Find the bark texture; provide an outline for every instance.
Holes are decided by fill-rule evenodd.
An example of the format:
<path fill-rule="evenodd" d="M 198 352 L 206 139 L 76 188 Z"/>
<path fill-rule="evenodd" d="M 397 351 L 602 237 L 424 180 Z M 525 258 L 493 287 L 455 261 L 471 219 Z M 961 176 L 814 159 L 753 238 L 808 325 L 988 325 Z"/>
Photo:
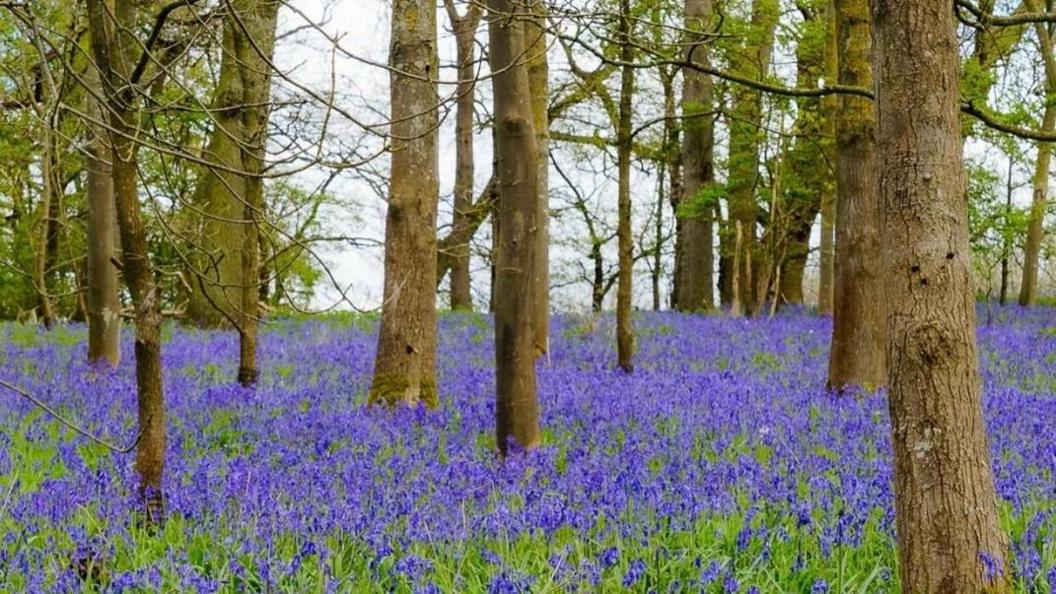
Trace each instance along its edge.
<path fill-rule="evenodd" d="M 383 302 L 377 352 L 369 400 L 374 403 L 439 406 L 436 384 L 436 266 L 437 250 L 436 229 L 439 188 L 438 175 L 438 99 L 436 79 L 438 62 L 436 42 L 437 12 L 433 0 L 398 0 L 393 3 L 390 63 L 392 138 L 390 193 L 386 219 Z"/>
<path fill-rule="evenodd" d="M 536 392 L 535 301 L 539 293 L 537 287 L 536 238 L 539 209 L 537 140 L 534 128 L 528 70 L 522 58 L 525 51 L 524 29 L 519 22 L 525 17 L 523 4 L 509 0 L 487 0 L 491 67 L 494 77 L 494 96 L 496 167 L 499 183 L 495 260 L 494 307 L 495 311 L 496 403 L 496 438 L 499 455 L 507 455 L 511 444 L 528 450 L 540 445 L 539 409 Z"/>
<path fill-rule="evenodd" d="M 833 184 L 825 189 L 821 198 L 820 213 L 819 272 L 817 312 L 824 315 L 832 315 L 834 295 L 835 238 L 837 191 L 838 182 L 834 180 Z M 839 57 L 839 43 L 835 0 L 830 0 L 827 9 L 825 56 L 825 81 L 838 81 Z M 840 104 L 840 97 L 833 95 L 822 100 L 824 111 L 824 128 L 830 138 L 835 138 L 835 120 Z M 826 143 L 825 154 L 827 163 L 835 163 L 835 142 L 831 140 Z"/>
<path fill-rule="evenodd" d="M 734 299 L 743 313 L 753 315 L 759 311 L 759 299 L 753 279 L 752 269 L 758 256 L 756 232 L 757 208 L 756 195 L 761 138 L 762 98 L 760 92 L 744 86 L 735 86 L 732 92 L 732 112 L 728 120 L 729 136 L 729 206 L 731 220 L 740 224 L 743 254 L 734 272 L 740 294 Z M 777 0 L 753 0 L 750 27 L 743 46 L 731 58 L 731 68 L 737 74 L 759 80 L 769 75 L 778 11 Z"/>
<path fill-rule="evenodd" d="M 52 299 L 51 290 L 58 260 L 60 221 L 63 197 L 60 188 L 56 142 L 56 133 L 49 129 L 43 131 L 43 148 L 41 158 L 41 196 L 39 226 L 40 234 L 35 264 L 35 276 L 34 281 L 37 287 L 40 317 L 45 328 L 50 329 L 54 326 L 56 319 L 55 305 Z"/>
<path fill-rule="evenodd" d="M 709 75 L 694 69 L 683 69 L 684 78 L 682 102 L 683 126 L 682 144 L 683 188 L 682 202 L 690 202 L 682 210 L 680 219 L 679 264 L 676 268 L 678 292 L 677 309 L 681 311 L 700 311 L 714 308 L 713 205 L 705 194 L 714 182 L 714 157 L 713 81 Z M 706 34 L 711 28 L 710 24 L 712 9 L 711 0 L 685 0 L 685 34 L 687 47 L 686 60 L 710 67 L 710 51 Z"/>
<path fill-rule="evenodd" d="M 621 74 L 618 127 L 618 217 L 617 236 L 618 246 L 617 317 L 617 349 L 618 367 L 627 373 L 633 371 L 634 335 L 632 318 L 633 266 L 632 206 L 630 185 L 632 142 L 631 132 L 635 69 L 631 64 L 635 56 L 631 38 L 630 0 L 621 0 L 619 30 L 621 46 L 621 59 L 624 63 Z"/>
<path fill-rule="evenodd" d="M 446 0 L 445 5 L 456 40 L 458 82 L 456 89 L 456 172 L 455 179 L 452 230 L 461 229 L 470 225 L 473 214 L 473 201 L 475 168 L 474 153 L 474 103 L 476 86 L 475 55 L 476 32 L 482 16 L 480 4 L 470 4 L 465 14 L 460 16 L 452 0 Z M 469 235 L 466 239 L 450 246 L 450 309 L 455 310 L 473 310 L 471 288 Z M 438 280 L 445 271 L 438 269 Z"/>
<path fill-rule="evenodd" d="M 895 502 L 902 590 L 908 594 L 987 592 L 1010 592 L 1010 572 L 1005 562 L 1009 541 L 1000 526 L 981 403 L 981 390 L 975 335 L 975 307 L 970 275 L 970 252 L 959 112 L 958 47 L 953 14 L 946 4 L 899 0 L 876 0 L 873 5 L 881 209 L 881 228 L 885 240 L 884 297 L 893 304 L 887 315 L 887 339 L 889 394 L 895 461 Z"/>
<path fill-rule="evenodd" d="M 1051 165 L 1052 143 L 1038 143 L 1035 169 L 1032 182 L 1032 201 L 1029 215 L 1027 236 L 1024 251 L 1024 261 L 1019 300 L 1020 305 L 1026 306 L 1035 304 L 1038 291 L 1038 278 L 1040 254 L 1044 237 L 1044 225 Z M 1042 121 L 1042 131 L 1049 132 L 1056 130 L 1056 84 L 1056 57 L 1054 53 L 1053 40 L 1049 29 L 1043 23 L 1036 23 L 1035 28 L 1042 54 L 1046 79 L 1045 91 L 1047 99 Z M 1024 3 L 1033 11 L 1039 10 L 1037 0 L 1028 0 Z"/>
<path fill-rule="evenodd" d="M 773 183 L 780 191 L 780 201 L 774 203 L 774 214 L 768 224 L 767 233 L 771 241 L 768 259 L 773 262 L 774 280 L 771 309 L 787 304 L 802 304 L 804 300 L 803 281 L 810 245 L 811 232 L 825 196 L 833 187 L 831 168 L 824 152 L 828 144 L 824 132 L 826 118 L 821 109 L 821 99 L 810 97 L 800 97 L 796 99 L 797 115 L 793 126 L 794 143 L 777 162 Z M 811 3 L 797 3 L 803 22 L 803 32 L 796 48 L 797 86 L 804 88 L 816 87 L 825 72 L 826 50 L 826 25 L 833 15 Z"/>
<path fill-rule="evenodd" d="M 879 164 L 876 141 L 876 112 L 872 102 L 862 98 L 844 96 L 839 99 L 836 117 L 836 161 L 837 195 L 835 245 L 835 276 L 832 342 L 827 383 L 833 390 L 857 385 L 871 390 L 886 384 L 884 324 L 886 313 L 882 304 L 890 300 L 877 298 L 885 291 L 880 273 L 883 251 L 880 240 L 878 180 Z M 873 53 L 868 0 L 835 0 L 838 40 L 840 84 L 874 88 L 871 58 Z"/>
<path fill-rule="evenodd" d="M 1035 305 L 1038 293 L 1038 277 L 1040 256 L 1044 234 L 1044 220 L 1046 209 L 1051 163 L 1052 147 L 1051 143 L 1039 143 L 1032 181 L 1032 198 L 1025 245 L 1023 269 L 1018 303 L 1023 306 Z M 1051 104 L 1045 107 L 1041 128 L 1048 133 L 1056 129 L 1056 105 Z"/>
<path fill-rule="evenodd" d="M 534 306 L 535 344 L 536 353 L 540 356 L 549 351 L 549 316 L 550 312 L 549 291 L 549 146 L 549 70 L 547 52 L 547 6 L 545 0 L 528 0 L 530 17 L 524 22 L 533 125 L 537 146 L 536 162 L 537 172 L 538 213 L 536 221 L 537 229 L 535 234 L 536 250 L 535 258 L 536 270 L 535 289 L 537 293 Z"/>
<path fill-rule="evenodd" d="M 118 255 L 116 242 L 117 230 L 113 181 L 111 165 L 113 158 L 105 129 L 101 126 L 93 126 L 87 149 L 86 160 L 88 217 L 87 230 L 87 284 L 88 358 L 91 363 L 106 363 L 113 367 L 119 365 L 121 354 L 120 347 L 121 309 L 117 269 L 111 260 Z M 91 103 L 94 115 L 105 122 L 105 110 L 93 100 Z M 88 76 L 95 85 L 97 92 L 101 91 L 96 71 L 90 68 Z"/>
<path fill-rule="evenodd" d="M 678 184 L 672 186 L 669 181 L 674 174 L 675 164 L 681 162 L 681 134 L 678 122 L 678 99 L 676 95 L 675 80 L 679 70 L 672 68 L 660 68 L 659 75 L 664 97 L 664 115 L 663 134 L 664 144 L 663 157 L 658 163 L 657 201 L 654 213 L 655 219 L 654 245 L 651 256 L 651 279 L 653 303 L 653 310 L 658 311 L 662 308 L 661 285 L 664 274 L 663 254 L 667 230 L 664 218 L 664 212 L 668 204 L 674 201 L 673 192 L 679 188 Z M 675 270 L 674 274 L 678 275 L 679 247 L 678 237 L 681 227 L 676 214 L 674 218 L 675 228 Z M 676 302 L 673 290 L 670 303 L 674 306 Z"/>
<path fill-rule="evenodd" d="M 468 249 L 471 240 L 484 221 L 491 215 L 497 203 L 497 179 L 493 174 L 472 206 L 446 236 L 438 240 L 437 255 L 437 287 L 443 278 L 454 266 L 454 255 L 458 246 L 464 246 Z"/>
<path fill-rule="evenodd" d="M 270 0 L 236 0 L 224 6 L 222 62 L 211 114 L 213 129 L 203 158 L 215 166 L 202 172 L 192 199 L 203 214 L 200 228 L 196 234 L 197 249 L 189 274 L 191 289 L 188 299 L 187 316 L 193 323 L 205 327 L 235 327 L 244 341 L 256 335 L 256 301 L 250 304 L 246 298 L 248 287 L 256 291 L 259 280 L 259 230 L 263 201 L 260 174 L 263 165 L 267 122 L 270 111 L 270 63 L 273 57 L 278 3 Z M 240 378 L 255 376 L 256 363 L 254 357 L 240 366 Z M 252 357 L 254 348 L 243 348 L 243 355 Z M 253 312 L 245 311 L 246 304 Z"/>
<path fill-rule="evenodd" d="M 109 119 L 109 140 L 113 155 L 112 172 L 116 216 L 123 253 L 123 273 L 134 305 L 138 424 L 140 437 L 136 449 L 136 471 L 139 477 L 138 493 L 148 525 L 158 525 L 164 514 L 163 476 L 166 444 L 165 415 L 161 365 L 161 314 L 159 297 L 148 252 L 147 234 L 139 203 L 138 184 L 137 145 L 134 139 L 139 115 L 134 92 L 129 85 L 140 42 L 133 37 L 137 20 L 137 5 L 130 0 L 116 0 L 112 7 L 107 7 L 102 0 L 88 0 L 87 5 L 93 55 L 100 69 Z"/>

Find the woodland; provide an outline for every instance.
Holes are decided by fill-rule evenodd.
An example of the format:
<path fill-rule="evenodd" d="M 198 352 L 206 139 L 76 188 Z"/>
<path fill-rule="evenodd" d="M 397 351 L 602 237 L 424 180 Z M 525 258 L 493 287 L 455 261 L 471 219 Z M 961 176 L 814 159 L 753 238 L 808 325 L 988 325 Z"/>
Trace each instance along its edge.
<path fill-rule="evenodd" d="M 1044 0 L 0 0 L 0 592 L 479 592 L 498 593 L 631 592 L 936 594 L 1056 592 L 1056 258 L 1049 194 L 1056 126 L 1056 5 Z"/>

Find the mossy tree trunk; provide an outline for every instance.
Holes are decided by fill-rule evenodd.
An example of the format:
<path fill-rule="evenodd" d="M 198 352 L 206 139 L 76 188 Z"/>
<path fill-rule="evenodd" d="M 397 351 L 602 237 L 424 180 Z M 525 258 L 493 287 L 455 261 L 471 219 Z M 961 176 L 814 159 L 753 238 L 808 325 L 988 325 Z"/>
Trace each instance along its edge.
<path fill-rule="evenodd" d="M 758 210 L 756 195 L 761 142 L 764 135 L 762 127 L 762 93 L 745 86 L 737 85 L 732 88 L 732 110 L 728 119 L 729 139 L 729 160 L 728 189 L 731 224 L 740 223 L 742 238 L 742 251 L 738 266 L 731 273 L 736 275 L 736 285 L 739 289 L 739 311 L 733 314 L 745 313 L 751 315 L 758 313 L 760 304 L 753 276 L 759 276 L 758 250 L 756 233 Z M 743 44 L 730 55 L 730 65 L 734 73 L 759 81 L 769 75 L 778 11 L 777 0 L 753 0 L 751 19 Z"/>
<path fill-rule="evenodd" d="M 877 298 L 883 291 L 883 280 L 880 274 L 883 250 L 879 226 L 878 161 L 876 142 L 876 115 L 874 102 L 858 97 L 844 96 L 839 99 L 836 120 L 837 205 L 835 244 L 835 276 L 833 326 L 827 385 L 834 390 L 856 385 L 874 390 L 886 384 L 884 328 L 885 312 L 883 305 L 887 300 Z M 869 8 L 869 0 L 835 0 L 839 58 L 839 83 L 874 89 Z"/>
<path fill-rule="evenodd" d="M 242 90 L 246 105 L 241 111 L 242 139 L 242 167 L 245 172 L 242 236 L 240 287 L 241 295 L 239 383 L 247 387 L 255 384 L 258 376 L 257 343 L 260 288 L 262 284 L 260 226 L 265 222 L 265 205 L 262 173 L 266 155 L 267 131 L 271 106 L 271 62 L 274 52 L 279 2 L 275 0 L 254 0 L 246 6 L 237 23 L 240 40 Z"/>
<path fill-rule="evenodd" d="M 439 406 L 436 384 L 436 350 L 437 332 L 436 289 L 437 249 L 436 227 L 439 190 L 438 172 L 437 9 L 433 0 L 395 0 L 393 4 L 390 53 L 391 171 L 385 235 L 383 303 L 374 372 L 369 398 L 372 403 Z"/>
<path fill-rule="evenodd" d="M 196 238 L 196 248 L 188 276 L 191 287 L 187 310 L 188 319 L 203 327 L 234 327 L 240 334 L 243 343 L 239 379 L 242 384 L 252 383 L 256 376 L 255 343 L 258 300 L 248 298 L 250 290 L 259 295 L 260 273 L 259 226 L 264 224 L 262 173 L 270 108 L 271 61 L 273 56 L 279 3 L 269 0 L 236 0 L 225 7 L 221 69 L 210 115 L 214 127 L 203 158 L 215 165 L 202 171 L 192 200 L 203 214 Z"/>
<path fill-rule="evenodd" d="M 260 225 L 265 224 L 262 174 L 264 165 L 270 107 L 271 62 L 273 56 L 279 3 L 271 0 L 237 0 L 227 5 L 223 23 L 223 41 L 221 69 L 211 114 L 214 126 L 204 157 L 215 166 L 202 171 L 193 199 L 203 214 L 196 252 L 188 275 L 192 289 L 189 297 L 187 313 L 189 320 L 206 327 L 232 326 L 240 335 L 240 360 L 237 381 L 246 387 L 255 384 L 258 374 L 256 350 L 261 276 Z"/>
<path fill-rule="evenodd" d="M 803 279 L 810 248 L 809 242 L 814 223 L 821 209 L 825 193 L 833 187 L 833 172 L 825 156 L 826 140 L 823 133 L 825 117 L 820 108 L 821 102 L 818 98 L 802 97 L 796 99 L 797 114 L 793 129 L 794 143 L 783 158 L 782 192 L 779 216 L 771 222 L 768 232 L 773 238 L 772 244 L 775 252 L 768 256 L 777 268 L 774 281 L 778 281 L 773 297 L 778 306 L 788 304 L 802 304 L 804 299 Z M 814 88 L 825 71 L 825 53 L 828 21 L 832 18 L 829 12 L 811 3 L 798 3 L 798 8 L 803 20 L 801 35 L 796 48 L 797 70 L 797 86 L 801 88 Z"/>
<path fill-rule="evenodd" d="M 685 68 L 683 72 L 682 114 L 683 118 L 682 149 L 683 179 L 679 222 L 680 236 L 677 247 L 676 283 L 678 287 L 677 309 L 681 311 L 698 311 L 712 309 L 714 305 L 713 205 L 706 192 L 714 183 L 714 145 L 713 82 L 711 76 L 693 68 Z M 707 36 L 711 29 L 712 0 L 685 0 L 685 24 L 686 60 L 706 67 L 710 66 L 710 41 Z"/>

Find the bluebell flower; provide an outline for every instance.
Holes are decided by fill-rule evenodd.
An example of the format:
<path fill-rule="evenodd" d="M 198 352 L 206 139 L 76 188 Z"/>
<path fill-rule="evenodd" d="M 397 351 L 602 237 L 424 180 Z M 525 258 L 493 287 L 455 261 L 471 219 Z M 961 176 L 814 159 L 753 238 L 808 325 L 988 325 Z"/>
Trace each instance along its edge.
<path fill-rule="evenodd" d="M 602 552 L 599 559 L 601 564 L 604 568 L 610 568 L 619 562 L 620 552 L 617 547 L 609 547 Z"/>
<path fill-rule="evenodd" d="M 646 565 L 642 559 L 635 559 L 630 565 L 622 580 L 623 585 L 625 588 L 629 587 L 638 582 L 638 581 L 644 574 L 646 570 Z"/>

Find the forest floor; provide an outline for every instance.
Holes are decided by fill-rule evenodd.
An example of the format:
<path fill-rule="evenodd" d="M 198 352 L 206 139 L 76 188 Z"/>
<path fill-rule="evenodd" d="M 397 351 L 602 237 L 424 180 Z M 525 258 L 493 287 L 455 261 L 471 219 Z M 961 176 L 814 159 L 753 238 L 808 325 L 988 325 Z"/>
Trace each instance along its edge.
<path fill-rule="evenodd" d="M 794 312 L 759 321 L 671 314 L 639 314 L 637 368 L 631 376 L 615 371 L 613 318 L 555 317 L 551 355 L 539 365 L 544 448 L 500 463 L 493 456 L 493 354 L 488 317 L 443 315 L 440 334 L 440 411 L 364 407 L 373 362 L 375 323 L 361 316 L 271 323 L 261 336 L 261 385 L 253 391 L 236 387 L 237 336 L 167 326 L 164 359 L 169 436 L 166 478 L 169 518 L 157 534 L 144 533 L 133 521 L 134 455 L 114 455 L 78 437 L 11 393 L 0 393 L 0 592 L 809 592 L 897 592 L 888 417 L 883 395 L 836 397 L 823 390 L 830 326 L 828 319 Z M 979 328 L 990 444 L 1004 523 L 1012 536 L 1017 592 L 1048 591 L 1056 582 L 1056 490 L 1056 332 L 1051 327 L 1051 311 L 1003 308 Z M 101 373 L 86 367 L 85 328 L 67 325 L 54 331 L 0 324 L 0 378 L 21 385 L 100 435 L 119 442 L 134 437 L 135 403 L 131 336 L 126 330 L 125 359 L 117 371 Z"/>

